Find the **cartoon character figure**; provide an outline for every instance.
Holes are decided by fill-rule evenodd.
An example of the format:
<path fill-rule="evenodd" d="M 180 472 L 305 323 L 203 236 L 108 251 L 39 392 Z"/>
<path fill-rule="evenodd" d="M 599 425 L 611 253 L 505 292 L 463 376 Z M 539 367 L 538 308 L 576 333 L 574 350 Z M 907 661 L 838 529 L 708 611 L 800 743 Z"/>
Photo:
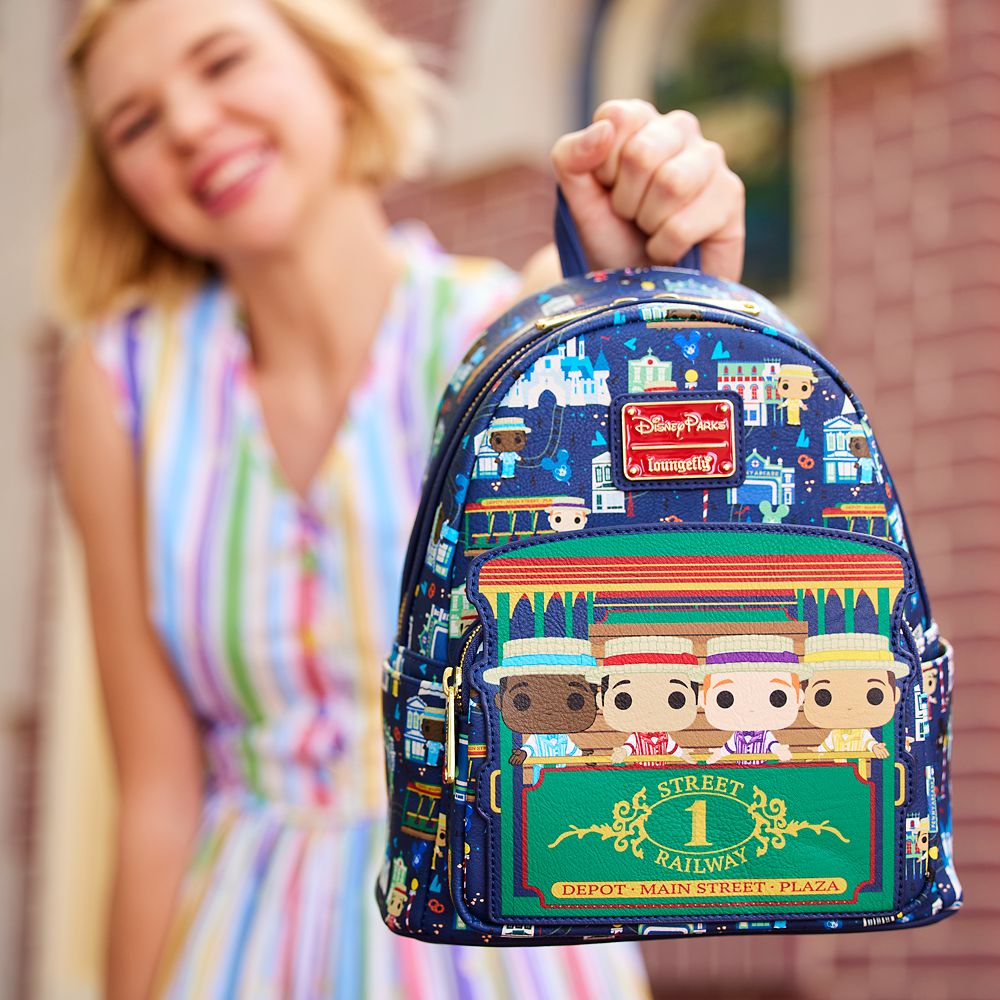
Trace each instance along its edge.
<path fill-rule="evenodd" d="M 490 447 L 497 452 L 497 462 L 501 479 L 514 478 L 517 463 L 521 461 L 520 453 L 524 450 L 530 430 L 521 417 L 500 417 L 491 422 L 488 440 Z"/>
<path fill-rule="evenodd" d="M 401 918 L 408 900 L 408 895 L 405 884 L 406 866 L 401 856 L 397 856 L 392 863 L 391 881 L 386 895 L 387 923 L 390 928 L 399 928 L 401 924 Z"/>
<path fill-rule="evenodd" d="M 701 674 L 691 641 L 679 637 L 652 636 L 613 638 L 606 642 L 602 666 L 588 676 L 601 684 L 596 699 L 606 724 L 615 731 L 629 734 L 625 743 L 612 749 L 611 762 L 619 765 L 631 756 L 672 756 L 678 760 L 689 760 L 687 752 L 679 746 L 672 734 L 690 727 L 697 716 L 697 697 L 692 682 L 693 677 Z M 639 761 L 637 767 L 661 767 L 660 761 Z"/>
<path fill-rule="evenodd" d="M 896 681 L 909 673 L 909 663 L 895 659 L 888 637 L 872 633 L 836 633 L 811 637 L 806 640 L 803 667 L 808 683 L 804 707 L 805 718 L 816 728 L 829 730 L 828 737 L 816 748 L 817 752 L 834 754 L 869 753 L 877 760 L 889 757 L 887 745 L 873 736 L 870 729 L 884 725 L 892 719 L 900 696 Z M 866 759 L 858 765 L 863 778 L 868 776 L 869 767 Z"/>
<path fill-rule="evenodd" d="M 712 765 L 728 755 L 772 755 L 783 761 L 791 760 L 791 750 L 774 736 L 774 731 L 790 727 L 795 721 L 803 701 L 803 693 L 799 677 L 799 658 L 790 637 L 778 635 L 725 635 L 709 639 L 701 697 L 707 721 L 713 728 L 733 733 L 725 743 L 711 754 L 707 763 Z M 765 758 L 736 760 L 739 765 L 754 766 L 765 763 Z"/>
<path fill-rule="evenodd" d="M 777 390 L 780 398 L 778 407 L 786 410 L 788 425 L 801 426 L 800 413 L 808 408 L 804 401 L 812 395 L 818 378 L 809 366 L 797 364 L 781 364 L 778 374 Z"/>
<path fill-rule="evenodd" d="M 582 498 L 562 496 L 553 498 L 551 504 L 544 510 L 548 515 L 550 527 L 555 531 L 573 531 L 583 529 L 586 525 L 590 511 Z"/>
<path fill-rule="evenodd" d="M 431 864 L 431 870 L 437 870 L 440 863 L 443 862 L 447 855 L 447 816 L 445 812 L 441 812 L 438 818 Z"/>
<path fill-rule="evenodd" d="M 501 666 L 483 671 L 483 681 L 500 686 L 495 700 L 503 721 L 511 731 L 523 737 L 521 748 L 514 750 L 509 759 L 510 765 L 521 766 L 529 758 L 582 756 L 582 750 L 571 740 L 571 734 L 585 731 L 594 723 L 597 711 L 594 689 L 586 679 L 586 674 L 597 666 L 589 641 L 571 638 L 541 637 L 511 640 L 503 644 Z M 542 765 L 535 763 L 533 769 L 533 781 L 538 782 Z"/>
<path fill-rule="evenodd" d="M 931 859 L 936 860 L 939 853 L 937 847 L 930 844 L 931 821 L 928 816 L 911 815 L 906 818 L 905 825 L 906 834 L 905 853 L 908 872 L 912 877 L 920 877 L 927 873 Z"/>
<path fill-rule="evenodd" d="M 923 685 L 923 690 L 927 698 L 929 708 L 933 709 L 938 703 L 937 693 L 939 684 L 938 674 L 939 670 L 939 661 L 933 660 L 921 662 L 921 670 Z"/>
<path fill-rule="evenodd" d="M 870 484 L 874 483 L 875 461 L 871 453 L 868 438 L 861 423 L 853 424 L 848 435 L 847 444 L 849 449 L 856 459 L 855 466 L 859 471 L 859 483 L 864 484 Z"/>

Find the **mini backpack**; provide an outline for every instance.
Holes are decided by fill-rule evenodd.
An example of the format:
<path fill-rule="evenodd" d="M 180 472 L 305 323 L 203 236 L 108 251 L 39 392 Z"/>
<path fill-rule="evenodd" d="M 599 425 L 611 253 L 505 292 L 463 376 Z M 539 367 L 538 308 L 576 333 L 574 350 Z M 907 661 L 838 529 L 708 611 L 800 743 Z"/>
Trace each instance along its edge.
<path fill-rule="evenodd" d="M 386 853 L 375 891 L 384 920 L 394 931 L 430 941 L 496 945 L 563 943 L 669 935 L 841 931 L 928 924 L 958 909 L 962 891 L 953 866 L 949 785 L 952 652 L 934 623 L 898 497 L 863 408 L 840 374 L 772 303 L 750 289 L 700 272 L 696 248 L 679 266 L 589 272 L 561 193 L 555 226 L 565 281 L 508 309 L 468 351 L 442 399 L 403 577 L 397 640 L 384 665 L 382 689 L 389 812 Z"/>

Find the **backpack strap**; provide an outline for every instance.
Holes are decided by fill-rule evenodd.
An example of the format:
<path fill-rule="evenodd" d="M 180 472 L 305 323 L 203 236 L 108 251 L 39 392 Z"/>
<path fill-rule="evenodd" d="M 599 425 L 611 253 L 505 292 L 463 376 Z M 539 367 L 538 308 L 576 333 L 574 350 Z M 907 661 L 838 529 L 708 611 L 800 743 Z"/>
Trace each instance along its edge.
<path fill-rule="evenodd" d="M 576 227 L 561 187 L 557 187 L 556 205 L 554 222 L 555 238 L 564 277 L 568 278 L 588 273 L 589 269 L 577 232 Z M 700 249 L 696 244 L 674 266 L 700 271 Z"/>

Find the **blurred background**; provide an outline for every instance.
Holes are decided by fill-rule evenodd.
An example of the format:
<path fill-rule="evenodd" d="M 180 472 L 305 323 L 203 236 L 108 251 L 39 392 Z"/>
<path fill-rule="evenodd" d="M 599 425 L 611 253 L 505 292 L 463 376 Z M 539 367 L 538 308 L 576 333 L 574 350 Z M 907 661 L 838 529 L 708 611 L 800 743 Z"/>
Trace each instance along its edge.
<path fill-rule="evenodd" d="M 966 910 L 939 926 L 903 933 L 845 936 L 706 939 L 649 943 L 645 953 L 658 996 L 677 998 L 946 998 L 995 1000 L 1000 991 L 1000 781 L 1000 525 L 1000 4 L 994 0 L 435 0 L 371 0 L 390 28 L 425 45 L 429 60 L 448 80 L 455 97 L 430 180 L 392 193 L 391 214 L 424 218 L 451 251 L 495 255 L 516 266 L 549 238 L 553 189 L 546 156 L 555 137 L 582 124 L 604 98 L 634 96 L 694 110 L 747 183 L 749 236 L 745 281 L 780 301 L 842 371 L 864 401 L 906 507 L 937 618 L 957 651 L 954 786 L 957 867 L 966 889 Z M 0 303 L 0 462 L 5 470 L 0 500 L 0 634 L 4 641 L 0 687 L 0 996 L 87 999 L 99 996 L 113 794 L 84 607 L 79 557 L 64 521 L 51 476 L 54 383 L 60 338 L 48 323 L 38 261 L 56 187 L 71 144 L 57 53 L 76 0 L 0 0 Z"/>

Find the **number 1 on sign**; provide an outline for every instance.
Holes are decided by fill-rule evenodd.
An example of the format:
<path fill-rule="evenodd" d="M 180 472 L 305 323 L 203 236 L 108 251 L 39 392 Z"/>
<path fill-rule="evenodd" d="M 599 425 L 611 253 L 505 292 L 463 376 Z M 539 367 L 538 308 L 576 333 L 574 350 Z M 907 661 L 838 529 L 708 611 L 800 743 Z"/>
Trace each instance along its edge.
<path fill-rule="evenodd" d="M 690 847 L 706 847 L 711 845 L 706 836 L 706 822 L 707 800 L 699 799 L 694 802 L 685 811 L 692 813 L 692 836 L 685 846 Z"/>

